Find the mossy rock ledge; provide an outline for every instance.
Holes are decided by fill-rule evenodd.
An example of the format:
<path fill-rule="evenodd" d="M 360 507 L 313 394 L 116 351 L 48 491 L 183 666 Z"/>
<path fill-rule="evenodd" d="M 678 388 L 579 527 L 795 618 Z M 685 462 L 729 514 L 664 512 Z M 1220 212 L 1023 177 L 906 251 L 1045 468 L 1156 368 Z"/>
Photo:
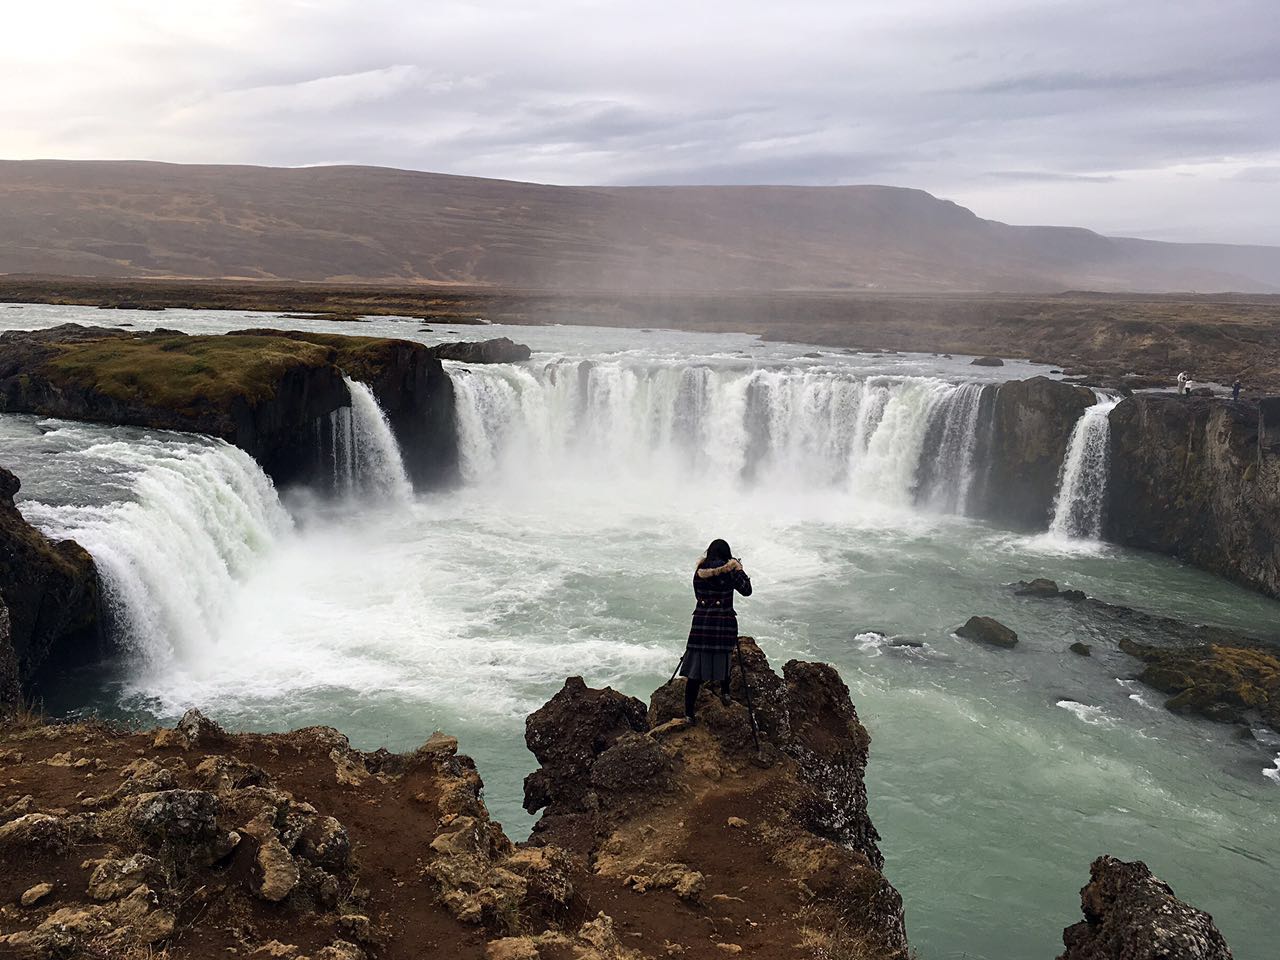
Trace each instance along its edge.
<path fill-rule="evenodd" d="M 319 426 L 330 413 L 351 403 L 343 374 L 369 384 L 396 433 L 414 484 L 430 485 L 453 479 L 457 463 L 452 384 L 438 361 L 422 345 L 402 340 L 250 329 L 221 335 L 188 335 L 175 331 L 134 332 L 66 323 L 47 330 L 0 333 L 0 410 L 88 421 L 200 433 L 224 439 L 253 455 L 277 484 L 304 482 L 319 474 Z"/>

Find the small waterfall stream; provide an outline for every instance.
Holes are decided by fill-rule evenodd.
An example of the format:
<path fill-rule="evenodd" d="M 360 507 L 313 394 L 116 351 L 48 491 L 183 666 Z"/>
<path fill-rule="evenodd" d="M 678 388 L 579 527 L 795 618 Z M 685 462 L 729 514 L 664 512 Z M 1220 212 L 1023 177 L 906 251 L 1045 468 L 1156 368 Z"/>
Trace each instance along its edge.
<path fill-rule="evenodd" d="M 344 495 L 406 502 L 412 497 L 413 489 L 404 465 L 401 451 L 385 415 L 369 387 L 363 383 L 343 377 L 351 396 L 351 406 L 340 408 L 329 415 L 329 431 L 333 490 Z"/>
<path fill-rule="evenodd" d="M 1075 426 L 1061 471 L 1050 529 L 1051 535 L 1064 538 L 1097 540 L 1101 538 L 1109 470 L 1110 413 L 1119 400 L 1099 393 L 1097 403 L 1087 409 Z"/>

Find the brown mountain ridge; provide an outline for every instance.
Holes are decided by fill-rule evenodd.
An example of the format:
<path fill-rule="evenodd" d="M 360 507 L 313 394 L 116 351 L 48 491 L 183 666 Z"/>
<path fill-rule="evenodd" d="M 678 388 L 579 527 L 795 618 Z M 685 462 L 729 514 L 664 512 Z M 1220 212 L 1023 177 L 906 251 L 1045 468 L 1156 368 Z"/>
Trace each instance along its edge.
<path fill-rule="evenodd" d="M 1080 290 L 1280 292 L 1280 247 L 1180 244 L 1107 237 L 1079 228 L 1015 226 L 993 221 L 920 190 L 880 186 L 562 187 L 362 166 L 291 168 L 166 164 L 147 161 L 0 161 L 0 274 L 430 284 L 577 291 L 709 292 L 771 290 L 967 292 Z"/>

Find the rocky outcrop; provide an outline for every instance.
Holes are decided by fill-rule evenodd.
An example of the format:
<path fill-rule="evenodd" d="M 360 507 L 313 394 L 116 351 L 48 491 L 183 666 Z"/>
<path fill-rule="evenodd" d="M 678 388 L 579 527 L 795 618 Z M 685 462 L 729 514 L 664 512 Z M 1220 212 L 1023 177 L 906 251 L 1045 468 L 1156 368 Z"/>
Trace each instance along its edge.
<path fill-rule="evenodd" d="M 1272 421 L 1258 404 L 1145 393 L 1123 400 L 1110 414 L 1111 460 L 1106 537 L 1118 543 L 1166 553 L 1273 596 L 1280 596 L 1280 409 Z"/>
<path fill-rule="evenodd" d="M 0 466 L 0 713 L 38 695 L 39 680 L 46 667 L 70 668 L 91 661 L 102 653 L 99 625 L 100 589 L 95 565 L 88 552 L 72 541 L 52 542 L 25 521 L 13 500 L 21 485 L 13 474 Z"/>
<path fill-rule="evenodd" d="M 1188 647 L 1158 647 L 1121 637 L 1119 649 L 1143 662 L 1144 666 L 1137 679 L 1170 696 L 1165 705 L 1174 712 L 1196 714 L 1216 721 L 1239 723 L 1255 719 L 1280 732 L 1280 660 L 1276 647 L 1259 644 L 1210 644 Z"/>
<path fill-rule="evenodd" d="M 81 420 L 193 432 L 222 438 L 251 453 L 278 484 L 303 478 L 313 458 L 317 422 L 351 400 L 329 349 L 302 342 L 255 336 L 190 336 L 174 331 L 135 333 L 71 324 L 44 330 L 0 333 L 0 411 L 30 413 Z"/>
<path fill-rule="evenodd" d="M 503 337 L 482 341 L 444 343 L 427 348 L 432 356 L 442 360 L 450 360 L 475 364 L 508 363 L 522 362 L 531 358 L 531 351 L 528 346 L 516 343 L 508 338 Z"/>
<path fill-rule="evenodd" d="M 168 330 L 140 333 L 68 324 L 46 330 L 0 333 L 0 410 L 193 432 L 219 437 L 250 452 L 277 484 L 302 483 L 331 475 L 324 440 L 329 415 L 352 402 L 342 375 L 369 384 L 397 436 L 408 473 L 417 486 L 431 486 L 456 479 L 458 463 L 452 381 L 424 346 L 408 341 L 259 329 L 214 336 L 191 336 Z"/>
<path fill-rule="evenodd" d="M 1016 528 L 1043 529 L 1048 525 L 1061 469 L 1075 425 L 1084 411 L 1096 401 L 1092 390 L 1043 377 L 1021 381 L 1011 381 L 1000 386 L 995 399 L 984 458 L 988 468 L 975 499 L 978 514 Z"/>
<path fill-rule="evenodd" d="M 474 767 L 449 737 L 434 737 L 412 754 L 359 753 L 334 729 L 314 728 L 274 735 L 228 734 L 192 710 L 175 729 L 141 733 L 88 724 L 0 728 L 0 764 L 11 798 L 0 805 L 0 954 L 42 960 L 75 956 L 247 956 L 313 960 L 360 960 L 446 954 L 480 960 L 488 940 L 561 915 L 572 886 L 565 877 L 566 859 L 545 851 L 516 851 L 487 816 Z M 487 838 L 496 851 L 487 857 L 479 838 Z"/>
<path fill-rule="evenodd" d="M 1232 960 L 1232 954 L 1210 916 L 1179 900 L 1169 886 L 1156 878 L 1143 862 L 1125 862 L 1105 855 L 1092 862 L 1090 883 L 1081 889 L 1081 906 L 1085 919 L 1063 931 L 1065 949 L 1058 960 Z"/>
<path fill-rule="evenodd" d="M 1077 607 L 1076 615 L 1092 618 L 1091 630 L 1108 637 L 1118 649 L 1144 663 L 1136 679 L 1168 695 L 1166 706 L 1172 711 L 1230 723 L 1260 722 L 1280 731 L 1280 639 L 1252 636 L 1231 628 L 1183 621 L 1088 597 L 1076 590 L 1022 589 L 1030 584 L 1024 581 L 1014 585 L 1015 594 L 1036 599 L 1066 601 Z M 1091 644 L 1075 643 L 1069 648 L 1080 655 L 1092 655 Z M 1044 584 L 1050 581 L 1036 580 L 1032 584 Z"/>
<path fill-rule="evenodd" d="M 452 738 L 438 733 L 412 753 L 358 752 L 335 730 L 318 726 L 283 734 L 232 734 L 192 710 L 171 730 L 119 730 L 96 723 L 0 725 L 0 864 L 0 955 L 37 960 L 90 956 L 238 956 L 300 960 L 416 960 L 427 955 L 479 960 L 653 960 L 675 956 L 839 957 L 905 960 L 902 901 L 884 874 L 863 780 L 869 740 L 842 681 L 828 665 L 790 661 L 778 676 L 755 645 L 744 638 L 744 669 L 735 669 L 730 706 L 704 692 L 697 727 L 669 717 L 682 710 L 682 680 L 663 685 L 648 703 L 573 680 L 530 720 L 528 733 L 542 762 L 540 788 L 531 795 L 546 809 L 529 844 L 513 844 L 489 817 L 478 772 Z M 1209 918 L 1177 900 L 1141 866 L 1102 858 L 1082 895 L 1086 920 L 1065 931 L 1066 960 L 1121 958 L 1220 960 L 1229 957 Z M 743 702 L 749 686 L 757 714 L 759 747 Z"/>
<path fill-rule="evenodd" d="M 530 841 L 574 852 L 592 866 L 587 892 L 630 890 L 634 899 L 662 895 L 697 906 L 714 903 L 725 951 L 765 955 L 805 942 L 816 955 L 838 955 L 856 941 L 876 957 L 903 957 L 906 949 L 901 899 L 883 874 L 877 834 L 868 815 L 864 773 L 870 739 L 835 669 L 823 664 L 788 662 L 779 677 L 754 642 L 743 638 L 744 670 L 734 665 L 730 706 L 704 692 L 696 727 L 683 721 L 683 680 L 672 681 L 655 692 L 646 712 L 641 702 L 611 690 L 592 690 L 576 677 L 527 723 L 526 742 L 542 765 L 526 782 L 526 807 L 544 810 Z M 776 918 L 769 928 L 736 919 L 739 908 Z M 748 683 L 758 725 L 758 749 L 745 703 Z"/>

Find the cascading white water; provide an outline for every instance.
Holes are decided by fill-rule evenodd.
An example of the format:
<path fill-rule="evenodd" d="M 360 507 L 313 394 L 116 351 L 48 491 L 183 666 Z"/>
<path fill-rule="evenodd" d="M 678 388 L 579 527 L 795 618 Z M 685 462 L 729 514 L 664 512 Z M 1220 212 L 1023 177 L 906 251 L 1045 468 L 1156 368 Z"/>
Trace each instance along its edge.
<path fill-rule="evenodd" d="M 333 488 L 338 492 L 362 497 L 403 501 L 412 497 L 413 488 L 404 466 L 400 449 L 385 415 L 369 387 L 344 376 L 351 398 L 351 406 L 341 408 L 330 414 L 329 425 Z"/>
<path fill-rule="evenodd" d="M 1077 539 L 1100 539 L 1102 531 L 1103 514 L 1109 474 L 1109 414 L 1119 401 L 1099 393 L 1097 402 L 1086 410 L 1075 425 L 1060 474 L 1050 531 L 1053 536 Z"/>
<path fill-rule="evenodd" d="M 239 581 L 293 524 L 281 505 L 271 481 L 248 454 L 226 443 L 151 439 L 100 443 L 83 450 L 83 457 L 102 463 L 102 470 L 125 478 L 131 498 L 101 505 L 52 505 L 27 500 L 21 505 L 25 516 L 52 537 L 74 539 L 92 553 L 101 576 L 116 642 L 146 664 L 167 661 L 176 651 L 196 650 L 211 643 Z"/>
<path fill-rule="evenodd" d="M 747 482 L 793 491 L 842 490 L 879 505 L 910 506 L 919 495 L 921 465 L 933 455 L 927 444 L 934 431 L 942 444 L 932 471 L 947 470 L 946 494 L 929 499 L 942 510 L 963 510 L 975 470 L 975 449 L 982 387 L 922 377 L 861 377 L 830 368 L 747 368 L 609 360 L 584 362 L 555 361 L 540 368 L 511 366 L 453 367 L 463 478 L 476 483 L 517 472 L 522 479 L 565 471 L 604 482 L 626 475 L 668 479 L 677 482 Z"/>
<path fill-rule="evenodd" d="M 965 513 L 977 471 L 977 447 L 984 385 L 971 383 L 959 386 L 947 400 L 941 419 L 931 471 L 933 482 L 927 493 L 927 501 L 930 506 L 943 512 Z"/>

